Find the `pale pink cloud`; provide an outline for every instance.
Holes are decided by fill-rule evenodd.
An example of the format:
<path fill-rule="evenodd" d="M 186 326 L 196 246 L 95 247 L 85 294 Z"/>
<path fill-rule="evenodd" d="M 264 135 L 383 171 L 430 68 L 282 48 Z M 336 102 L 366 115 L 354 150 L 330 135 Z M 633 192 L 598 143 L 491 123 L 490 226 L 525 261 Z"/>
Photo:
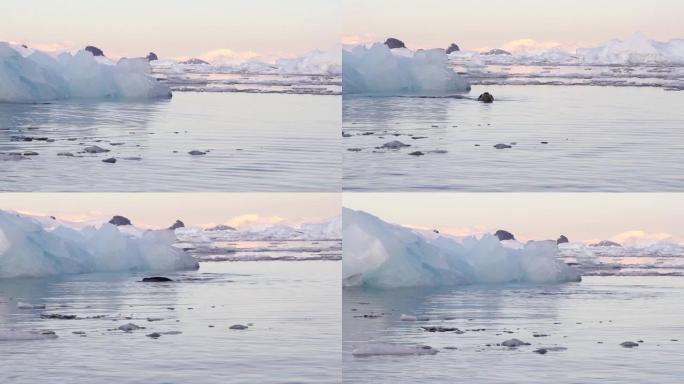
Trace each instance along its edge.
<path fill-rule="evenodd" d="M 354 45 L 367 44 L 372 43 L 378 41 L 377 35 L 373 33 L 362 33 L 364 34 L 347 35 L 341 36 L 341 43 L 344 45 Z"/>

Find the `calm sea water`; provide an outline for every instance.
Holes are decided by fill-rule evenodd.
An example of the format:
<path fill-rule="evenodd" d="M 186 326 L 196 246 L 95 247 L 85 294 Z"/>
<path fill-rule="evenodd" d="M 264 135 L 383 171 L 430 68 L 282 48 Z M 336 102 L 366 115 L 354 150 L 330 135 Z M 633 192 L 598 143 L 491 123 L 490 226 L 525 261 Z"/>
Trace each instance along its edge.
<path fill-rule="evenodd" d="M 684 279 L 680 277 L 586 277 L 582 283 L 538 286 L 473 286 L 434 290 L 407 289 L 380 291 L 345 289 L 343 293 L 343 361 L 344 383 L 452 383 L 456 381 L 483 383 L 583 383 L 680 383 L 684 373 L 681 362 L 684 357 L 684 308 L 681 304 L 681 293 L 684 288 Z M 428 345 L 439 350 L 438 354 L 422 356 L 386 356 L 354 357 L 352 351 L 371 342 L 410 345 Z M 495 345 L 511 338 L 517 338 L 532 345 L 510 348 Z M 423 331 L 422 326 L 456 327 L 465 333 Z M 427 315 L 431 320 L 423 322 L 400 321 L 401 314 Z M 620 346 L 623 341 L 642 341 L 639 346 L 631 349 Z M 549 352 L 543 355 L 532 352 L 539 347 L 549 347 Z M 362 316 L 372 314 L 380 317 L 370 318 Z"/>
<path fill-rule="evenodd" d="M 138 283 L 143 274 L 92 274 L 49 279 L 0 280 L 0 381 L 11 383 L 60 382 L 71 383 L 245 383 L 337 383 L 341 382 L 340 263 L 317 261 L 275 262 L 219 262 L 201 263 L 200 271 L 164 274 L 177 280 L 172 283 Z M 59 338 L 43 340 L 7 340 L 29 330 L 53 330 Z M 41 319 L 42 313 L 78 315 L 83 320 Z M 130 322 L 147 328 L 127 333 L 115 328 Z M 46 309 L 18 309 L 17 301 L 46 305 Z M 164 334 L 158 339 L 149 338 L 146 334 L 169 331 L 181 334 Z M 229 330 L 233 324 L 253 324 L 246 330 Z"/>
<path fill-rule="evenodd" d="M 453 98 L 366 97 L 343 96 L 343 185 L 346 190 L 372 191 L 413 190 L 502 191 L 683 191 L 684 185 L 684 92 L 666 91 L 660 88 L 522 85 L 476 85 L 467 97 L 475 97 L 487 90 L 496 97 L 493 104 L 482 104 L 471 99 Z M 398 149 L 377 148 L 395 140 L 411 146 Z M 508 144 L 513 148 L 495 149 L 495 144 Z M 409 155 L 419 151 L 421 156 Z"/>
<path fill-rule="evenodd" d="M 340 184 L 340 97 L 310 95 L 176 92 L 171 100 L 146 103 L 102 102 L 59 102 L 41 105 L 0 104 L 0 189 L 7 191 L 327 191 L 338 191 Z M 95 145 L 110 151 L 106 153 L 93 154 L 83 153 L 84 148 Z M 8 153 L 26 154 L 28 150 L 39 154 L 21 159 Z M 101 162 L 112 157 L 118 159 L 115 164 Z M 208 153 L 194 156 L 187 153 L 194 150 Z M 57 156 L 66 151 L 74 156 Z"/>

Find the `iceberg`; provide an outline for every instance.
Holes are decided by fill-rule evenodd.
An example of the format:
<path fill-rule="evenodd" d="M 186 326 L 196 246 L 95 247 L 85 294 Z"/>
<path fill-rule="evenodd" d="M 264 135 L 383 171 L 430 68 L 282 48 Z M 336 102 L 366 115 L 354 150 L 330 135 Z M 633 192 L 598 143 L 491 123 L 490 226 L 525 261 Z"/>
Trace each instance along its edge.
<path fill-rule="evenodd" d="M 289 59 L 277 59 L 275 64 L 281 74 L 301 74 L 324 75 L 338 75 L 342 73 L 340 46 L 327 51 L 313 50 L 300 57 Z"/>
<path fill-rule="evenodd" d="M 347 287 L 359 286 L 379 288 L 420 287 L 472 284 L 525 283 L 556 283 L 580 281 L 582 277 L 578 271 L 562 262 L 558 257 L 558 248 L 555 241 L 533 241 L 523 244 L 513 241 L 500 242 L 497 237 L 488 234 L 480 238 L 468 237 L 461 240 L 441 235 L 429 236 L 412 229 L 388 223 L 368 213 L 344 208 L 342 217 L 343 247 L 343 285 Z"/>
<path fill-rule="evenodd" d="M 649 39 L 643 34 L 637 33 L 624 40 L 615 39 L 607 42 L 604 45 L 592 48 L 583 48 L 577 49 L 577 54 L 583 63 L 592 64 L 680 64 L 684 63 L 684 39 L 674 39 L 664 42 L 657 41 Z"/>
<path fill-rule="evenodd" d="M 124 231 L 108 222 L 99 227 L 89 226 L 79 229 L 54 224 L 50 227 L 40 220 L 10 212 L 0 210 L 0 278 L 35 277 L 96 272 L 157 271 L 189 270 L 198 268 L 197 261 L 182 250 L 173 246 L 176 239 L 172 230 L 162 230 L 134 231 L 130 229 Z"/>
<path fill-rule="evenodd" d="M 0 41 L 0 102 L 13 103 L 42 102 L 69 99 L 139 100 L 171 97 L 170 88 L 151 76 L 151 67 L 146 58 L 132 59 L 123 58 L 115 63 L 102 56 L 97 57 L 85 50 L 81 50 L 74 54 L 65 52 L 55 56 L 43 52 L 22 47 L 16 47 Z"/>
<path fill-rule="evenodd" d="M 369 47 L 361 45 L 348 49 L 343 50 L 342 64 L 343 80 L 343 94 L 412 95 L 445 95 L 463 92 L 470 90 L 470 84 L 449 67 L 447 55 L 443 49 L 418 50 L 414 52 L 406 48 L 392 49 L 383 44 L 377 43 Z"/>

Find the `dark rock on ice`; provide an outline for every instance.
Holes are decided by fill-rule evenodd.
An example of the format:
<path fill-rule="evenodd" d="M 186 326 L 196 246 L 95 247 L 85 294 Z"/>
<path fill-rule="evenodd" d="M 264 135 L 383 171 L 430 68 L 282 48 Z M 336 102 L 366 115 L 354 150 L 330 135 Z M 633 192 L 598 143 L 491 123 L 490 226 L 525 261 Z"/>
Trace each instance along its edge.
<path fill-rule="evenodd" d="M 409 155 L 414 156 L 423 156 L 424 154 L 424 153 L 420 151 L 417 151 L 409 153 Z"/>
<path fill-rule="evenodd" d="M 625 348 L 629 348 L 638 347 L 639 345 L 639 344 L 632 341 L 624 341 L 626 342 L 622 342 L 620 345 Z"/>
<path fill-rule="evenodd" d="M 167 277 L 159 276 L 154 276 L 152 277 L 146 277 L 142 279 L 142 282 L 169 282 L 173 281 L 173 280 Z"/>
<path fill-rule="evenodd" d="M 196 150 L 192 150 L 187 153 L 194 156 L 201 155 L 205 155 L 206 153 L 207 152 Z"/>
<path fill-rule="evenodd" d="M 596 243 L 592 244 L 590 244 L 590 246 L 597 247 L 622 247 L 622 245 L 618 243 L 606 240 Z"/>
<path fill-rule="evenodd" d="M 540 348 L 533 351 L 535 353 L 541 354 L 545 354 L 549 351 L 548 350 L 544 348 Z"/>
<path fill-rule="evenodd" d="M 447 54 L 451 54 L 449 53 L 460 51 L 460 49 L 458 45 L 454 43 L 453 43 L 447 48 L 446 52 Z"/>
<path fill-rule="evenodd" d="M 236 228 L 227 225 L 221 224 L 220 224 L 213 227 L 206 229 L 209 231 L 224 231 L 228 230 L 232 231 L 236 231 Z"/>
<path fill-rule="evenodd" d="M 205 65 L 209 65 L 210 63 L 201 59 L 196 58 L 192 58 L 184 61 L 181 61 L 180 64 L 193 64 L 197 65 L 198 64 Z"/>
<path fill-rule="evenodd" d="M 60 152 L 56 154 L 58 155 L 56 156 L 73 157 L 74 155 L 74 154 L 70 152 Z"/>
<path fill-rule="evenodd" d="M 484 92 L 479 96 L 477 100 L 482 102 L 485 103 L 491 103 L 494 101 L 494 97 L 488 92 Z"/>
<path fill-rule="evenodd" d="M 362 148 L 347 148 L 347 151 L 354 152 L 358 152 L 362 151 Z"/>
<path fill-rule="evenodd" d="M 386 45 L 391 49 L 398 48 L 406 48 L 404 42 L 398 39 L 390 37 L 389 39 L 388 37 L 384 43 Z"/>
<path fill-rule="evenodd" d="M 131 221 L 127 218 L 123 216 L 117 215 L 116 215 L 111 218 L 109 222 L 109 223 L 114 225 L 117 226 L 128 225 L 132 225 Z"/>
<path fill-rule="evenodd" d="M 108 159 L 103 159 L 102 162 L 109 163 L 111 163 L 112 164 L 117 162 L 118 161 L 114 158 L 106 158 Z"/>
<path fill-rule="evenodd" d="M 46 319 L 52 319 L 69 320 L 73 320 L 77 318 L 77 316 L 75 315 L 54 314 L 41 314 L 40 317 Z"/>
<path fill-rule="evenodd" d="M 146 57 L 147 60 L 150 61 L 158 60 L 158 56 L 153 52 L 149 52 L 147 56 Z"/>
<path fill-rule="evenodd" d="M 515 240 L 515 238 L 513 234 L 507 231 L 503 230 L 497 230 L 494 235 L 501 241 L 506 240 Z"/>
<path fill-rule="evenodd" d="M 33 151 L 26 151 L 22 154 L 25 156 L 35 156 L 40 155 L 37 152 Z"/>
<path fill-rule="evenodd" d="M 236 330 L 243 330 L 248 329 L 248 326 L 240 324 L 237 324 L 230 326 L 229 329 Z"/>
<path fill-rule="evenodd" d="M 155 332 L 148 334 L 145 336 L 156 339 L 162 336 L 160 335 L 162 334 Z"/>
<path fill-rule="evenodd" d="M 176 220 L 173 225 L 170 226 L 169 229 L 174 230 L 178 228 L 182 228 L 185 227 L 184 223 L 182 221 L 178 220 Z"/>
<path fill-rule="evenodd" d="M 493 146 L 493 147 L 497 149 L 503 149 L 512 148 L 512 146 L 510 145 L 500 143 Z"/>
<path fill-rule="evenodd" d="M 104 54 L 102 50 L 94 46 L 87 46 L 86 45 L 85 50 L 89 52 L 94 56 L 104 56 Z"/>
<path fill-rule="evenodd" d="M 567 243 L 569 242 L 568 238 L 564 235 L 560 235 L 560 237 L 556 240 L 557 244 Z"/>
<path fill-rule="evenodd" d="M 511 55 L 511 53 L 502 49 L 492 49 L 488 51 L 480 54 L 484 55 Z"/>

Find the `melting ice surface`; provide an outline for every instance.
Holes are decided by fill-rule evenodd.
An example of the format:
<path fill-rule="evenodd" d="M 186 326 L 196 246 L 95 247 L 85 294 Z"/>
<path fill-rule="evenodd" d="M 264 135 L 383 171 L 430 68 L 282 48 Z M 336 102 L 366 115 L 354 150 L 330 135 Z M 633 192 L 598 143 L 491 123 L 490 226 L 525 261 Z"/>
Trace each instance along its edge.
<path fill-rule="evenodd" d="M 173 232 L 168 230 L 150 231 L 126 231 L 108 223 L 104 224 L 99 227 L 86 227 L 79 230 L 59 225 L 49 228 L 36 219 L 5 211 L 0 211 L 0 278 L 31 277 L 100 272 L 149 271 L 172 271 L 198 268 L 198 263 L 193 257 L 173 246 L 176 240 Z"/>
<path fill-rule="evenodd" d="M 404 48 L 400 49 L 389 49 L 386 45 L 377 43 L 369 47 L 360 45 L 347 50 L 343 50 L 343 88 L 345 94 L 361 94 L 394 95 L 400 94 L 425 95 L 442 95 L 462 92 L 470 89 L 469 83 L 448 67 L 447 57 L 444 51 L 439 49 L 412 51 Z"/>
<path fill-rule="evenodd" d="M 17 103 L 36 102 L 69 99 L 107 99 L 112 100 L 169 98 L 171 94 L 168 86 L 158 81 L 150 75 L 150 67 L 146 59 L 122 59 L 115 63 L 102 56 L 96 57 L 84 49 L 75 54 L 65 53 L 54 56 L 44 52 L 0 42 L 0 103 L 7 102 Z"/>
<path fill-rule="evenodd" d="M 486 235 L 480 239 L 469 237 L 460 242 L 445 236 L 428 237 L 411 229 L 387 223 L 370 214 L 344 208 L 343 213 L 343 277 L 345 286 L 358 286 L 388 288 L 455 285 L 485 283 L 556 283 L 582 280 L 579 272 L 558 259 L 558 250 L 555 241 L 531 241 L 523 245 L 519 243 L 504 244 L 492 235 Z"/>

